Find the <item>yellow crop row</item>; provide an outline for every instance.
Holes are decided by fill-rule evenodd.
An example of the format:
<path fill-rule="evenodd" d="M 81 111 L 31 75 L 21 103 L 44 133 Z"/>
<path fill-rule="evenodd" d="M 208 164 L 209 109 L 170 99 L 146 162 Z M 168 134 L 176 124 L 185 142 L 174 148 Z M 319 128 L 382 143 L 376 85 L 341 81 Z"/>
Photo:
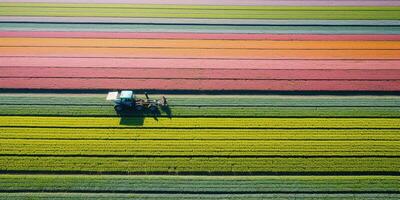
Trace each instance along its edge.
<path fill-rule="evenodd" d="M 11 127 L 15 126 L 22 127 L 26 126 L 49 127 L 151 127 L 160 128 L 164 127 L 191 128 L 250 128 L 400 128 L 400 118 L 162 118 L 154 119 L 150 117 L 142 118 L 127 118 L 103 117 L 45 117 L 11 116 L 0 116 L 0 126 L 7 127 Z"/>
<path fill-rule="evenodd" d="M 41 154 L 52 155 L 117 155 L 148 155 L 146 156 L 161 155 L 175 156 L 179 155 L 188 156 L 198 155 L 209 156 L 216 155 L 220 156 L 239 155 L 268 156 L 272 155 L 293 156 L 322 156 L 332 155 L 349 156 L 366 156 L 399 155 L 400 151 L 400 141 L 290 141 L 276 141 L 272 140 L 267 142 L 263 141 L 244 140 L 236 141 L 214 140 L 110 140 L 37 140 L 15 139 L 7 139 L 5 140 L 0 140 L 0 154 L 26 155 L 31 154 L 37 155 Z"/>

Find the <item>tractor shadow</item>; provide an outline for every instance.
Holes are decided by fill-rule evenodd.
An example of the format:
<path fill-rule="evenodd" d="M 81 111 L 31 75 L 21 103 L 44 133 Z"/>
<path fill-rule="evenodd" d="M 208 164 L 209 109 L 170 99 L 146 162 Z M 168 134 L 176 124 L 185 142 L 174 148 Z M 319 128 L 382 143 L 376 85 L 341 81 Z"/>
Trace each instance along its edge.
<path fill-rule="evenodd" d="M 131 117 L 121 116 L 120 123 L 120 125 L 135 126 L 143 126 L 144 122 L 144 117 Z"/>
<path fill-rule="evenodd" d="M 156 112 L 151 112 L 147 110 L 143 111 L 131 110 L 126 110 L 117 114 L 121 117 L 119 125 L 132 126 L 142 126 L 144 125 L 144 121 L 146 117 L 151 117 L 156 121 L 160 120 L 157 118 L 165 116 L 169 118 L 172 118 L 172 112 L 169 106 L 164 106 L 166 107 L 160 107 L 162 108 L 156 110 Z"/>

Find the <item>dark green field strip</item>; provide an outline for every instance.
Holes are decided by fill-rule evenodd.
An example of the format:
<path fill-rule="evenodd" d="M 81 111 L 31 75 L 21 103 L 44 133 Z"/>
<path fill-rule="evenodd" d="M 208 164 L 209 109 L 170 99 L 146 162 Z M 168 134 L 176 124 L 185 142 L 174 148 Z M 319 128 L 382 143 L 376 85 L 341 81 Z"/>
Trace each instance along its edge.
<path fill-rule="evenodd" d="M 168 112 L 164 110 L 160 110 L 160 114 L 157 116 L 178 117 L 192 117 L 196 116 L 211 117 L 400 117 L 400 107 L 275 107 L 250 107 L 226 106 L 222 107 L 208 106 L 170 106 Z M 0 115 L 42 116 L 117 116 L 112 105 L 104 106 L 91 106 L 51 105 L 0 105 Z M 142 113 L 133 112 L 125 114 L 123 116 L 152 116 L 152 113 Z"/>
<path fill-rule="evenodd" d="M 364 157 L 379 156 L 386 156 L 397 157 L 400 161 L 400 141 L 309 141 L 305 140 L 299 141 L 266 141 L 240 140 L 232 141 L 210 140 L 121 140 L 104 141 L 106 140 L 36 140 L 14 139 L 2 139 L 0 142 L 0 155 L 33 155 L 66 156 L 106 156 L 110 157 L 127 156 L 142 156 L 151 157 L 155 156 L 170 157 L 189 157 L 193 156 L 216 157 L 251 157 L 302 156 L 306 157 L 317 156 L 338 156 L 343 157 L 360 156 Z"/>
<path fill-rule="evenodd" d="M 269 140 L 296 141 L 300 140 L 315 141 L 400 141 L 400 130 L 364 129 L 357 130 L 351 129 L 345 129 L 341 130 L 333 129 L 285 129 L 281 130 L 271 129 L 265 129 L 261 130 L 253 129 L 244 130 L 232 129 L 144 129 L 90 129 L 68 128 L 0 128 L 0 139 L 42 139 L 65 140 L 155 140 L 219 140 L 223 141 L 240 140 L 268 141 Z"/>
<path fill-rule="evenodd" d="M 398 185 L 400 180 L 399 176 L 142 176 L 102 175 L 18 175 L 4 174 L 0 176 L 0 193 L 6 191 L 27 191 L 38 192 L 42 191 L 51 192 L 89 192 L 93 193 L 97 192 L 104 193 L 110 192 L 131 193 L 180 193 L 225 194 L 277 193 L 340 193 L 400 193 Z"/>
<path fill-rule="evenodd" d="M 207 157 L 191 157 L 187 158 L 169 157 L 132 157 L 128 158 L 120 157 L 65 157 L 43 156 L 0 156 L 0 170 L 4 173 L 23 173 L 27 172 L 44 173 L 102 173 L 131 174 L 201 174 L 205 175 L 232 174 L 285 174 L 289 173 L 296 174 L 355 174 L 372 175 L 399 174 L 400 167 L 400 159 L 396 158 L 375 157 L 363 158 L 302 158 L 229 158 Z"/>
<path fill-rule="evenodd" d="M 368 194 L 370 193 L 362 194 L 247 194 L 243 195 L 231 194 L 222 194 L 218 195 L 212 194 L 206 195 L 208 194 L 120 194 L 116 193 L 112 194 L 108 193 L 103 194 L 95 193 L 46 193 L 42 193 L 0 193 L 0 199 L 19 199 L 23 200 L 28 199 L 64 199 L 68 200 L 73 199 L 83 200 L 90 199 L 102 199 L 106 200 L 111 199 L 136 199 L 159 200 L 194 199 L 225 199 L 235 200 L 250 199 L 248 200 L 257 199 L 265 199 L 280 200 L 284 199 L 309 200 L 321 199 L 328 200 L 363 200 L 386 199 L 392 199 L 396 200 L 400 198 L 400 194 Z"/>
<path fill-rule="evenodd" d="M 169 5 L 113 5 L 77 4 L 62 4 L 6 3 L 1 3 L 0 12 L 0 16 L 26 16 L 73 17 L 119 17 L 154 18 L 194 18 L 217 19 L 341 19 L 345 20 L 366 19 L 383 20 L 400 19 L 400 7 L 312 7 L 256 6 L 191 6 Z"/>
<path fill-rule="evenodd" d="M 322 107 L 326 106 L 341 107 L 355 107 L 359 106 L 372 107 L 380 107 L 384 106 L 391 107 L 396 107 L 400 106 L 400 97 L 396 96 L 308 96 L 300 97 L 302 96 L 270 95 L 252 95 L 248 96 L 244 95 L 165 95 L 168 99 L 168 103 L 172 106 L 273 106 L 287 106 L 291 107 L 296 106 L 303 107 L 301 106 Z M 21 105 L 92 105 L 112 105 L 112 103 L 105 100 L 106 94 L 50 94 L 0 94 L 0 105 L 8 105 L 12 104 Z M 163 95 L 149 95 L 153 98 L 158 98 Z M 142 94 L 137 96 L 141 98 L 145 98 Z"/>

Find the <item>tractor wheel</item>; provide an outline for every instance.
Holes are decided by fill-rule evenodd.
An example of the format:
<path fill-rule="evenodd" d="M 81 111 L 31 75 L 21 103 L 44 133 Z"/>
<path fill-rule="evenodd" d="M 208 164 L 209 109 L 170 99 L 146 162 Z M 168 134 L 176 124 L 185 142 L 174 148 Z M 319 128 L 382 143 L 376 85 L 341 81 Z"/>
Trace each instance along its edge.
<path fill-rule="evenodd" d="M 115 105 L 114 108 L 117 113 L 119 113 L 123 111 L 123 107 L 120 105 Z"/>
<path fill-rule="evenodd" d="M 157 113 L 158 110 L 157 106 L 153 105 L 150 105 L 149 108 L 150 112 L 153 113 Z"/>
<path fill-rule="evenodd" d="M 137 111 L 143 111 L 144 110 L 144 106 L 142 105 L 136 105 L 135 108 Z"/>

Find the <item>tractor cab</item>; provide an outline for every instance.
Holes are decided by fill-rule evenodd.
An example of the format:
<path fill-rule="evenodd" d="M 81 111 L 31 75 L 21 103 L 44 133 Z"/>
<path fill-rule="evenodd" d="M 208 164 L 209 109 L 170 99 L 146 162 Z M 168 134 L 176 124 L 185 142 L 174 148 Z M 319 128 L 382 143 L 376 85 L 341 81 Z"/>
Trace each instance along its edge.
<path fill-rule="evenodd" d="M 133 106 L 131 104 L 135 102 L 136 97 L 134 93 L 133 95 L 133 91 L 121 91 L 119 98 L 119 100 L 121 104 L 125 104 L 129 106 Z"/>
<path fill-rule="evenodd" d="M 128 90 L 119 92 L 117 91 L 113 92 L 109 92 L 107 97 L 106 100 L 113 101 L 115 105 L 114 106 L 115 110 L 118 112 L 120 112 L 127 108 L 133 108 L 135 107 L 135 103 L 136 97 L 133 91 L 126 91 Z"/>

